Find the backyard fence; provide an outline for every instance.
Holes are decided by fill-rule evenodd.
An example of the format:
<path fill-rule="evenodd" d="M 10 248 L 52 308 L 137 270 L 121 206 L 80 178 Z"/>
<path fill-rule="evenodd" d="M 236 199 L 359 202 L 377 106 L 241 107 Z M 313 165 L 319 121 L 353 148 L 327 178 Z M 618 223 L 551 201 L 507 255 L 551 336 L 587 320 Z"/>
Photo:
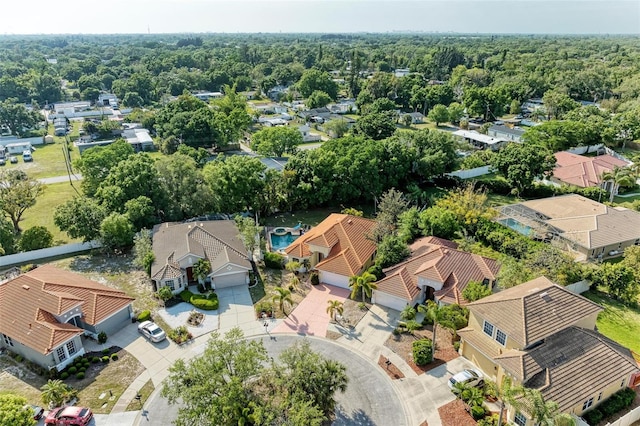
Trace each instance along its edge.
<path fill-rule="evenodd" d="M 636 408 L 614 422 L 612 423 L 607 423 L 607 426 L 631 426 L 640 419 L 640 407 L 636 407 Z"/>
<path fill-rule="evenodd" d="M 574 147 L 572 148 L 567 150 L 567 152 L 578 155 L 581 155 L 587 153 L 595 152 L 600 149 L 604 147 L 604 144 L 595 144 L 597 145 L 583 146 Z"/>
<path fill-rule="evenodd" d="M 46 259 L 53 258 L 59 256 L 74 254 L 90 251 L 90 250 L 102 247 L 101 243 L 97 241 L 93 241 L 85 243 L 75 243 L 58 246 L 25 252 L 18 253 L 10 255 L 0 256 L 0 267 L 5 267 L 24 264 L 33 263 Z"/>
<path fill-rule="evenodd" d="M 483 175 L 490 174 L 491 173 L 490 166 L 484 166 L 466 170 L 459 170 L 448 173 L 445 175 L 450 176 L 457 177 L 462 179 L 466 179 L 475 177 Z"/>
<path fill-rule="evenodd" d="M 573 293 L 578 294 L 580 294 L 589 290 L 591 284 L 590 281 L 586 280 L 582 280 L 565 286 L 565 288 Z"/>

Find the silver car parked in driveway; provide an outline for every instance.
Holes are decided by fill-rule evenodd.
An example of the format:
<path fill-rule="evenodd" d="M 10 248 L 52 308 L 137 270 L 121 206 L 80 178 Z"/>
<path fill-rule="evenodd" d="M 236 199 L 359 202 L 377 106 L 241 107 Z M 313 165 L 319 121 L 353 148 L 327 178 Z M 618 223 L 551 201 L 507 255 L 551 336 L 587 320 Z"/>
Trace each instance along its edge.
<path fill-rule="evenodd" d="M 166 333 L 157 325 L 151 321 L 144 321 L 138 325 L 138 331 L 144 336 L 148 339 L 153 342 L 160 342 L 166 339 Z"/>

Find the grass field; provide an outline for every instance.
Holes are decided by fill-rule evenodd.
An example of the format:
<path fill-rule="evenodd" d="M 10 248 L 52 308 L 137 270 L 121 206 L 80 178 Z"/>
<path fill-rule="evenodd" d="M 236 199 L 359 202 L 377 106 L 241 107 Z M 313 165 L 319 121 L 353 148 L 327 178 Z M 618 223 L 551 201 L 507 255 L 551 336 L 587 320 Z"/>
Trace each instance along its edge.
<path fill-rule="evenodd" d="M 72 198 L 76 193 L 69 182 L 46 185 L 44 192 L 37 200 L 36 205 L 26 210 L 20 223 L 21 230 L 25 230 L 36 225 L 45 227 L 54 235 L 54 244 L 62 244 L 80 241 L 72 239 L 65 233 L 59 230 L 53 221 L 53 213 L 56 207 L 61 204 Z M 79 189 L 79 183 L 77 182 L 73 184 Z"/>
<path fill-rule="evenodd" d="M 24 163 L 21 156 L 18 156 L 19 160 L 19 164 L 13 164 L 7 163 L 3 168 L 16 168 L 24 171 L 31 177 L 36 179 L 66 175 L 67 173 L 63 151 L 63 145 L 59 143 L 37 146 L 36 150 L 33 154 L 33 161 L 28 163 Z M 71 155 L 72 161 L 80 156 L 76 150 L 72 148 Z"/>
<path fill-rule="evenodd" d="M 582 295 L 602 306 L 606 309 L 598 315 L 597 322 L 598 331 L 607 337 L 628 348 L 639 354 L 640 354 L 640 327 L 640 309 L 627 306 L 611 298 L 605 293 L 597 291 L 588 291 Z"/>

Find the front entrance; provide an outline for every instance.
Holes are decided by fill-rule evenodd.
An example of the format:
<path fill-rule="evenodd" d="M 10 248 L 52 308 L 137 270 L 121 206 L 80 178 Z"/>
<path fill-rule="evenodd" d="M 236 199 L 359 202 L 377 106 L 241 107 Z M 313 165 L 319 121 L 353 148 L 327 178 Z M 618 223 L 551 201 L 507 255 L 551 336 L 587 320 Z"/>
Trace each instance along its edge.
<path fill-rule="evenodd" d="M 195 281 L 193 275 L 193 268 L 191 267 L 187 267 L 186 269 L 187 275 L 187 279 L 189 283 Z"/>
<path fill-rule="evenodd" d="M 435 295 L 435 289 L 429 286 L 426 286 L 425 289 L 425 297 L 423 301 L 423 303 L 427 301 L 428 300 L 434 300 L 435 298 L 434 293 Z"/>

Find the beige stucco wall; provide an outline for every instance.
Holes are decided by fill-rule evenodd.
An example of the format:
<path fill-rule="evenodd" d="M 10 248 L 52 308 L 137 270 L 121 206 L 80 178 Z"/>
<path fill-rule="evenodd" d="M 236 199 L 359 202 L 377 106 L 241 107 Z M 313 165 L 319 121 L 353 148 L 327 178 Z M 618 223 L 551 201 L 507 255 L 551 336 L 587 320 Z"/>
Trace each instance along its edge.
<path fill-rule="evenodd" d="M 592 394 L 584 398 L 584 402 L 583 400 L 570 409 L 566 411 L 574 414 L 581 416 L 583 412 L 582 408 L 584 403 L 591 397 L 595 398 L 594 399 L 593 404 L 589 409 L 591 409 L 597 406 L 607 399 L 612 395 L 628 386 L 631 377 L 620 376 L 608 386 L 603 389 L 594 389 Z M 603 393 L 599 401 L 598 399 L 599 393 Z"/>
<path fill-rule="evenodd" d="M 482 371 L 486 377 L 490 378 L 492 381 L 496 381 L 496 374 L 497 372 L 495 363 L 472 345 L 463 339 L 461 339 L 460 352 L 462 356 L 470 361 Z"/>

